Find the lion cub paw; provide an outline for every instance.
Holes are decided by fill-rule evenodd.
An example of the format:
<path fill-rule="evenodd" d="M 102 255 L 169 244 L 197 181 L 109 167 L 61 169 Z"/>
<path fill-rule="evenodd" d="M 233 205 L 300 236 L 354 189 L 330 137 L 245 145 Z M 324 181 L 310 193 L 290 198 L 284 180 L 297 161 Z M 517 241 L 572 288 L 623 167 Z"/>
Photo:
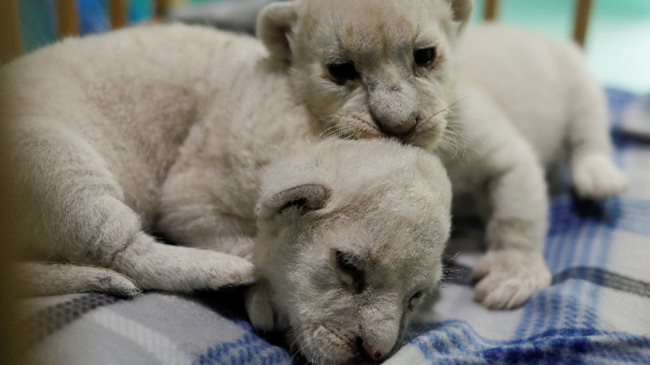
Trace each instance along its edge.
<path fill-rule="evenodd" d="M 492 309 L 511 309 L 521 306 L 532 295 L 538 290 L 550 285 L 551 276 L 540 254 L 523 252 L 514 250 L 506 250 L 502 251 L 488 251 L 484 257 L 480 260 L 474 271 L 473 276 L 478 282 L 474 290 L 474 299 L 486 307 Z"/>
<path fill-rule="evenodd" d="M 191 259 L 185 261 L 183 267 L 176 268 L 176 275 L 184 277 L 190 290 L 219 290 L 225 288 L 247 285 L 254 283 L 256 279 L 253 263 L 237 256 L 217 252 L 213 252 L 201 250 L 195 250 L 198 252 L 192 252 Z"/>
<path fill-rule="evenodd" d="M 579 196 L 585 198 L 589 198 L 600 199 L 618 195 L 624 192 L 626 188 L 626 178 L 614 164 L 612 160 L 607 156 L 603 154 L 589 154 L 574 161 L 572 168 L 572 173 L 574 185 Z"/>

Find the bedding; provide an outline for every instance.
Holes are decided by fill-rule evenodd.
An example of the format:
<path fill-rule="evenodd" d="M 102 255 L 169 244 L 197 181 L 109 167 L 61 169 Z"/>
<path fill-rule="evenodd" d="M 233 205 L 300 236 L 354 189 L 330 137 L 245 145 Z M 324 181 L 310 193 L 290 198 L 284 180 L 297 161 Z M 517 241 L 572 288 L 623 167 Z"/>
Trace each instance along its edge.
<path fill-rule="evenodd" d="M 436 299 L 409 330 L 404 345 L 384 364 L 538 364 L 577 363 L 600 364 L 650 364 L 650 97 L 642 97 L 618 90 L 608 90 L 608 96 L 617 161 L 629 177 L 629 190 L 624 196 L 600 203 L 579 200 L 569 191 L 558 191 L 552 200 L 551 221 L 545 248 L 545 257 L 553 275 L 553 284 L 530 299 L 522 308 L 511 311 L 490 311 L 472 301 L 470 269 L 480 255 L 475 243 L 481 227 L 473 220 L 458 221 L 461 233 L 454 238 L 445 280 Z M 26 299 L 21 323 L 28 333 L 29 349 L 26 354 L 29 359 L 46 364 L 298 364 L 305 361 L 287 351 L 279 336 L 260 336 L 253 331 L 244 314 L 241 289 L 222 292 L 209 292 L 188 296 L 149 292 L 131 300 L 95 293 Z"/>

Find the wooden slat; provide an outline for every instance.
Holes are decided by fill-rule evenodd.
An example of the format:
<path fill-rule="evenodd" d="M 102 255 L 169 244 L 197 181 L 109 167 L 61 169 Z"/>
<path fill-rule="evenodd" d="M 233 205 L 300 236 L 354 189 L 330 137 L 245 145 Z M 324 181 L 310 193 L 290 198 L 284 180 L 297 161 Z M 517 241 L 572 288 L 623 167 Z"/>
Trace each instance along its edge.
<path fill-rule="evenodd" d="M 0 3 L 0 64 L 5 63 L 20 55 L 22 49 L 21 45 L 18 0 L 2 0 Z"/>
<path fill-rule="evenodd" d="M 126 0 L 109 0 L 110 6 L 110 15 L 111 25 L 113 29 L 121 28 L 127 25 L 127 7 Z"/>
<path fill-rule="evenodd" d="M 577 0 L 576 12 L 575 12 L 574 35 L 574 40 L 582 47 L 584 47 L 586 40 L 592 6 L 593 4 L 592 0 Z"/>
<path fill-rule="evenodd" d="M 496 19 L 498 15 L 499 5 L 499 0 L 486 0 L 485 2 L 484 13 L 484 20 L 489 21 L 497 20 Z"/>
<path fill-rule="evenodd" d="M 154 15 L 156 19 L 161 20 L 165 18 L 167 14 L 169 5 L 168 0 L 155 0 L 154 3 L 155 7 L 154 11 Z"/>
<path fill-rule="evenodd" d="M 58 34 L 60 38 L 77 35 L 79 34 L 79 18 L 76 0 L 56 0 L 56 5 L 58 25 Z"/>

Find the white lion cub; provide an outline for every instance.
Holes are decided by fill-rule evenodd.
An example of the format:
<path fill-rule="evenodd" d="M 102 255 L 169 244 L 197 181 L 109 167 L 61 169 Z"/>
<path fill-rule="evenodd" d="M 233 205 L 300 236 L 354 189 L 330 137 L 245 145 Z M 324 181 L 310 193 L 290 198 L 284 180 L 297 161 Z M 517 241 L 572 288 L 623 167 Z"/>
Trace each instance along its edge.
<path fill-rule="evenodd" d="M 472 0 L 382 0 L 380 6 L 376 0 L 299 0 L 268 5 L 260 14 L 257 33 L 269 49 L 271 60 L 288 72 L 293 90 L 310 112 L 313 125 L 328 133 L 349 138 L 390 137 L 438 153 L 444 161 L 452 180 L 455 195 L 473 194 L 485 200 L 489 209 L 486 231 L 488 251 L 473 272 L 479 280 L 474 297 L 489 308 L 511 308 L 522 304 L 531 294 L 550 283 L 550 275 L 541 255 L 547 224 L 547 200 L 543 166 L 556 160 L 563 145 L 569 146 L 574 184 L 583 196 L 600 198 L 620 193 L 625 185 L 624 179 L 610 159 L 611 145 L 607 134 L 605 104 L 599 86 L 588 73 L 577 51 L 567 46 L 497 27 L 476 29 L 460 44 L 462 52 L 456 51 L 460 31 L 468 19 L 472 8 Z M 469 72 L 457 67 L 465 60 Z"/>
<path fill-rule="evenodd" d="M 256 160 L 242 161 L 240 166 L 230 165 L 231 160 L 200 154 L 180 157 L 163 189 L 161 226 L 169 235 L 187 242 L 199 242 L 208 236 L 212 247 L 242 255 L 242 248 L 253 248 L 254 261 L 259 280 L 247 293 L 246 308 L 254 326 L 261 331 L 286 331 L 290 343 L 314 364 L 333 364 L 385 359 L 396 350 L 415 307 L 432 291 L 442 274 L 442 256 L 450 229 L 451 189 L 443 165 L 434 157 L 422 150 L 392 142 L 378 140 L 319 142 L 315 147 L 293 149 L 299 140 L 280 140 L 278 153 L 289 150 L 294 156 L 271 166 L 261 178 L 244 172 L 255 170 Z M 240 196 L 254 196 L 254 190 L 242 192 L 256 187 L 258 177 L 261 184 L 259 200 L 256 206 L 257 227 L 250 204 Z M 237 246 L 227 247 L 230 235 L 235 235 L 240 242 Z M 236 184 L 240 190 L 224 190 L 223 184 Z M 245 147 L 238 152 L 250 158 L 253 154 Z M 206 175 L 206 171 L 225 175 L 214 179 Z M 212 144 L 209 139 L 195 147 L 202 149 Z M 234 232 L 241 227 L 252 232 Z M 225 218 L 242 222 L 233 224 Z"/>
<path fill-rule="evenodd" d="M 32 194 L 26 217 L 31 228 L 21 247 L 27 259 L 34 260 L 23 274 L 37 295 L 96 290 L 134 296 L 141 288 L 184 292 L 245 284 L 261 279 L 248 295 L 247 308 L 257 329 L 290 328 L 290 335 L 306 357 L 325 363 L 385 358 L 395 349 L 412 310 L 441 278 L 441 256 L 450 231 L 451 186 L 440 160 L 425 151 L 388 140 L 351 141 L 323 138 L 309 124 L 306 109 L 292 97 L 286 74 L 269 64 L 263 46 L 254 39 L 203 28 L 178 25 L 134 28 L 99 36 L 68 40 L 19 59 L 0 70 L 1 120 L 10 123 L 12 156 L 17 162 L 16 180 Z M 162 244 L 151 232 L 161 233 L 187 247 Z M 255 270 L 248 259 L 254 254 Z"/>

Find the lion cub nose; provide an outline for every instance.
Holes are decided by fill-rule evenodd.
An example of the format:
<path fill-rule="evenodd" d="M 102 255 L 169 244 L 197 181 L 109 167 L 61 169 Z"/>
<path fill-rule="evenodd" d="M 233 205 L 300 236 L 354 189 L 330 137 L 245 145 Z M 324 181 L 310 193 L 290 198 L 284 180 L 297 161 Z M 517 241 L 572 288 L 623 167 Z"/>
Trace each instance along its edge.
<path fill-rule="evenodd" d="M 357 350 L 359 354 L 359 357 L 363 360 L 367 359 L 376 361 L 380 361 L 386 359 L 388 352 L 383 352 L 380 350 L 375 348 L 370 344 L 366 341 L 364 341 L 361 337 L 357 336 L 356 340 Z"/>
<path fill-rule="evenodd" d="M 377 119 L 376 122 L 381 131 L 386 134 L 390 136 L 395 137 L 402 139 L 409 136 L 413 133 L 419 122 L 419 118 L 416 114 L 412 114 L 408 119 L 397 122 L 390 120 L 385 120 Z"/>

